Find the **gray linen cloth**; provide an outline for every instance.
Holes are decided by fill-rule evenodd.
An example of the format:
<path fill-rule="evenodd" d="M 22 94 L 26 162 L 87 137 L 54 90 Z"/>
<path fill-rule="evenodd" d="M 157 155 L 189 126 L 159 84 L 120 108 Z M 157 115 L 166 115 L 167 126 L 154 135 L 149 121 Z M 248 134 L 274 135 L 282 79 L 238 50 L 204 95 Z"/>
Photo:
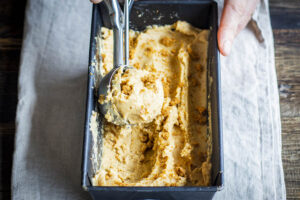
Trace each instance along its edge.
<path fill-rule="evenodd" d="M 27 5 L 19 82 L 19 98 L 16 121 L 17 126 L 12 183 L 13 199 L 17 200 L 54 199 L 89 199 L 88 194 L 81 189 L 81 161 L 83 137 L 88 64 L 88 57 L 92 4 L 87 0 L 54 0 L 50 1 L 36 0 L 29 0 Z M 273 39 L 270 24 L 268 5 L 267 1 L 263 1 L 256 11 L 254 17 L 261 28 L 265 40 L 263 44 L 258 43 L 252 31 L 248 28 L 242 31 L 235 41 L 230 57 L 221 57 L 224 151 L 225 177 L 225 188 L 216 194 L 215 199 L 285 199 L 285 187 L 283 175 L 281 156 L 281 134 L 279 104 L 274 59 Z M 224 2 L 219 1 L 220 11 Z"/>

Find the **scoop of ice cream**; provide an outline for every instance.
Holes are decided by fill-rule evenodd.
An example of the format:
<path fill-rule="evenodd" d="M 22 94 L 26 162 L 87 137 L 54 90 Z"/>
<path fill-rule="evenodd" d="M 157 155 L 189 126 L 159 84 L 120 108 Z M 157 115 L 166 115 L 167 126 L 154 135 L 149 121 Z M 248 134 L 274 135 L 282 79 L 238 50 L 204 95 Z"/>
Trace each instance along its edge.
<path fill-rule="evenodd" d="M 127 68 L 124 73 L 121 67 L 114 76 L 112 82 L 112 87 L 105 101 L 111 103 L 111 107 L 110 111 L 106 114 L 105 118 L 110 122 L 117 124 L 122 124 L 119 122 L 125 121 L 131 124 L 135 124 L 148 123 L 152 121 L 156 116 L 160 114 L 164 99 L 163 85 L 159 77 L 155 74 L 144 70 L 140 70 L 133 68 Z"/>

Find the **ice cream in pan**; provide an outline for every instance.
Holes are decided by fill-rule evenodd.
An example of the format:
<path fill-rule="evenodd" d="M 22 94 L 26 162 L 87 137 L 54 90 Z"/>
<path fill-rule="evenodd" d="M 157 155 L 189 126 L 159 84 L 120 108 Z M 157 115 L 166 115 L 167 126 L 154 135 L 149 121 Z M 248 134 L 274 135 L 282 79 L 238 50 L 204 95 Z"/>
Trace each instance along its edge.
<path fill-rule="evenodd" d="M 183 21 L 179 21 L 173 25 L 157 26 L 152 26 L 141 32 L 130 31 L 129 50 L 129 63 L 133 68 L 126 70 L 118 69 L 111 80 L 111 87 L 106 96 L 99 96 L 99 104 L 110 102 L 112 112 L 117 113 L 119 118 L 127 122 L 127 125 L 115 123 L 116 118 L 107 111 L 100 127 L 103 141 L 100 167 L 93 178 L 93 185 L 100 186 L 209 186 L 211 169 L 211 137 L 207 131 L 207 93 L 206 89 L 207 71 L 207 53 L 209 30 L 200 30 Z M 104 76 L 111 71 L 114 65 L 113 52 L 113 42 L 114 34 L 112 30 L 102 27 L 98 40 L 101 50 L 99 76 Z M 97 125 L 91 124 L 92 133 L 98 133 Z M 92 118 L 96 118 L 100 114 L 94 112 Z M 91 123 L 98 123 L 95 119 Z"/>

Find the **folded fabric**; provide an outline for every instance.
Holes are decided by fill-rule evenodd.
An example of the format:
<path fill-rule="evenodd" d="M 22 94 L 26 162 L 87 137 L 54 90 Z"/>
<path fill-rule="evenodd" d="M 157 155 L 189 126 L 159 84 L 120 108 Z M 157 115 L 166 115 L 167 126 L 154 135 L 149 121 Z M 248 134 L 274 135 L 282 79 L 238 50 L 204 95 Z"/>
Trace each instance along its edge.
<path fill-rule="evenodd" d="M 29 0 L 26 12 L 24 37 L 21 60 L 19 83 L 19 98 L 16 121 L 17 125 L 12 184 L 13 194 L 13 199 L 57 199 L 89 199 L 88 194 L 81 189 L 81 161 L 85 112 L 85 104 L 87 81 L 88 59 L 92 4 L 87 0 L 55 0 L 51 1 L 35 0 Z M 273 39 L 270 24 L 267 1 L 263 1 L 257 9 L 255 17 L 265 39 L 265 43 L 259 44 L 250 28 L 246 28 L 235 40 L 231 54 L 228 58 L 221 57 L 222 77 L 222 89 L 225 179 L 225 188 L 216 194 L 215 199 L 285 199 L 285 192 L 281 156 L 281 131 L 278 95 L 274 61 Z M 220 12 L 224 2 L 219 1 Z"/>

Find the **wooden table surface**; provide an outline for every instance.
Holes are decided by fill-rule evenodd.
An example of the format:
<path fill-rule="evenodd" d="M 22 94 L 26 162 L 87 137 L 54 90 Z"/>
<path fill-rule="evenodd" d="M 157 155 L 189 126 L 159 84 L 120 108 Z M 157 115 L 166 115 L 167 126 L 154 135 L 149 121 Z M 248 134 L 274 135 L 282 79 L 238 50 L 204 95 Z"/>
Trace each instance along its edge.
<path fill-rule="evenodd" d="M 280 92 L 280 99 L 282 130 L 282 156 L 284 169 L 287 194 L 287 199 L 300 199 L 300 4 L 299 0 L 287 0 L 283 1 L 277 0 L 270 0 L 270 10 L 275 43 L 275 56 L 278 81 L 278 85 Z M 17 82 L 19 70 L 20 52 L 22 41 L 23 23 L 24 17 L 25 1 L 11 0 L 1 0 L 0 3 L 0 199 L 10 199 L 11 195 L 10 187 L 11 183 L 10 179 L 11 175 L 12 159 L 14 147 L 15 125 L 15 120 L 17 100 Z"/>

